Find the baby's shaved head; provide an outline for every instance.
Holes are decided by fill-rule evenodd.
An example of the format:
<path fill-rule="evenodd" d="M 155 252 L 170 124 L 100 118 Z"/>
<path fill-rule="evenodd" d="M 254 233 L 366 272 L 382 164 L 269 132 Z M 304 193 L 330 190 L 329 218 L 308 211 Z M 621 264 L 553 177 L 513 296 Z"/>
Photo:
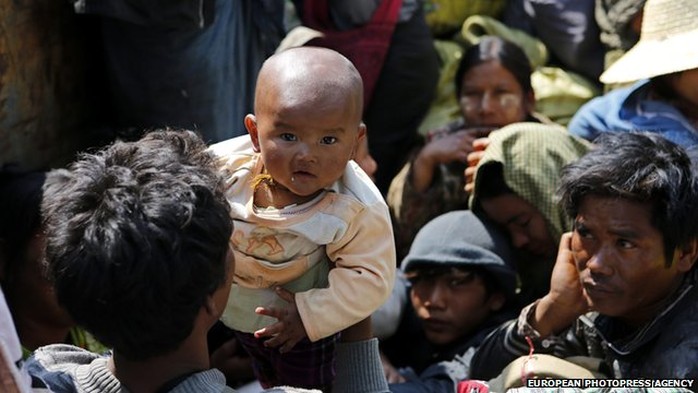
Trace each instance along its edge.
<path fill-rule="evenodd" d="M 304 102 L 311 106 L 335 103 L 341 100 L 355 108 L 357 121 L 360 121 L 363 107 L 363 85 L 361 77 L 354 65 L 347 58 L 335 51 L 329 49 L 316 47 L 296 47 L 274 55 L 265 61 L 259 73 L 255 95 L 255 112 L 259 114 L 267 109 L 268 99 L 269 94 L 276 94 L 280 103 L 293 103 Z"/>

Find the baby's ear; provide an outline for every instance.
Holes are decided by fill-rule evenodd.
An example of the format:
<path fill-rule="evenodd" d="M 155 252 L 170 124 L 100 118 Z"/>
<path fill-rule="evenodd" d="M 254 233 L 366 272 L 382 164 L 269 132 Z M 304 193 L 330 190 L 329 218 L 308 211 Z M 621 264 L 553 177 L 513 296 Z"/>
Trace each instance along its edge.
<path fill-rule="evenodd" d="M 358 140 L 360 141 L 367 136 L 367 128 L 364 122 L 360 122 L 358 129 Z"/>
<path fill-rule="evenodd" d="M 367 128 L 363 120 L 359 125 L 357 129 L 357 137 L 351 153 L 351 159 L 356 160 L 360 150 L 365 147 L 367 153 L 368 152 L 367 135 Z"/>
<path fill-rule="evenodd" d="M 256 119 L 255 115 L 251 114 L 246 115 L 244 120 L 244 124 L 252 140 L 253 146 L 255 152 L 260 152 L 258 132 L 257 126 Z"/>

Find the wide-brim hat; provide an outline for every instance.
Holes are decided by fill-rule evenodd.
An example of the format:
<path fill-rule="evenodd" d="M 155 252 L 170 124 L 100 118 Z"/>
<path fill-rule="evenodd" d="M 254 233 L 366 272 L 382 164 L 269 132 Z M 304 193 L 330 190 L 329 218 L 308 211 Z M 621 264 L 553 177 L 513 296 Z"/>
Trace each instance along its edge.
<path fill-rule="evenodd" d="M 638 43 L 613 64 L 601 75 L 600 80 L 604 83 L 623 83 L 698 68 L 698 0 L 648 0 L 645 4 L 640 38 Z"/>

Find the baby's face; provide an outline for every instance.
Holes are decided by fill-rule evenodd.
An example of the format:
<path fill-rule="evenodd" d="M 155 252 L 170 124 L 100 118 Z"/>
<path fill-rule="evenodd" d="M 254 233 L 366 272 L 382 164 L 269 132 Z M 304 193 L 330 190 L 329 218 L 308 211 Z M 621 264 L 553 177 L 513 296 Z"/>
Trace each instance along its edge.
<path fill-rule="evenodd" d="M 275 94 L 269 94 L 266 105 L 262 106 L 255 117 L 250 117 L 246 122 L 250 133 L 254 144 L 261 153 L 265 166 L 274 181 L 300 196 L 308 196 L 330 186 L 341 177 L 364 132 L 356 112 L 359 108 L 355 108 L 348 99 L 327 96 L 315 99 L 304 99 L 282 98 Z"/>

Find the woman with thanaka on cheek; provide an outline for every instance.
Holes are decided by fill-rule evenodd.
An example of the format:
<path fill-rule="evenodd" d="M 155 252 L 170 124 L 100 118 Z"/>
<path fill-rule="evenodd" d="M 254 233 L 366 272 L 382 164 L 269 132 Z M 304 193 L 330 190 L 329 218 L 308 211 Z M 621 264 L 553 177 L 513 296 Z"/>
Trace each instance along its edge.
<path fill-rule="evenodd" d="M 459 63 L 454 82 L 456 97 L 459 103 L 461 118 L 439 128 L 429 131 L 425 142 L 393 180 L 387 198 L 395 225 L 396 244 L 400 261 L 408 253 L 410 245 L 420 228 L 435 217 L 449 211 L 467 208 L 467 194 L 464 189 L 465 181 L 463 174 L 470 156 L 474 154 L 481 154 L 487 142 L 487 136 L 492 131 L 511 124 L 522 122 L 551 122 L 535 112 L 535 97 L 531 82 L 532 69 L 525 53 L 517 45 L 495 36 L 485 36 L 479 43 L 468 48 Z"/>
<path fill-rule="evenodd" d="M 261 69 L 256 88 L 255 113 L 245 117 L 245 125 L 250 134 L 212 146 L 224 169 L 230 172 L 227 194 L 235 227 L 231 242 L 237 262 L 231 294 L 222 321 L 236 332 L 237 337 L 255 361 L 255 371 L 263 386 L 289 385 L 313 388 L 329 388 L 333 377 L 333 354 L 337 333 L 367 318 L 388 296 L 392 288 L 396 264 L 390 219 L 383 198 L 368 176 L 352 160 L 366 133 L 361 117 L 363 103 L 361 78 L 351 62 L 336 52 L 327 49 L 304 47 L 287 50 L 271 57 Z"/>

